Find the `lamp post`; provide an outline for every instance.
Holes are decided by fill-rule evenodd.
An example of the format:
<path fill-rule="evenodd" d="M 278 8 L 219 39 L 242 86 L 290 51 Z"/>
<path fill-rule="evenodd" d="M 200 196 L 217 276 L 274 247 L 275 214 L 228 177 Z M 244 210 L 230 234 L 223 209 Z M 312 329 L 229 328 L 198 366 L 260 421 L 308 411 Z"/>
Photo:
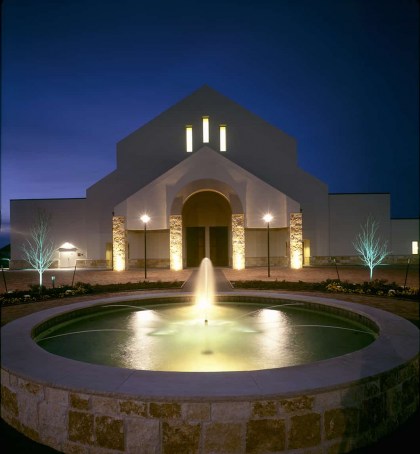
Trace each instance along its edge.
<path fill-rule="evenodd" d="M 270 213 L 266 213 L 268 214 L 264 215 L 263 219 L 267 224 L 267 265 L 268 277 L 270 277 L 270 243 L 269 228 L 269 224 L 270 222 L 273 218 L 271 214 Z"/>
<path fill-rule="evenodd" d="M 147 224 L 150 220 L 150 218 L 147 214 L 143 214 L 140 219 L 144 224 L 144 279 L 148 278 L 147 277 L 147 262 L 146 243 L 146 238 Z"/>

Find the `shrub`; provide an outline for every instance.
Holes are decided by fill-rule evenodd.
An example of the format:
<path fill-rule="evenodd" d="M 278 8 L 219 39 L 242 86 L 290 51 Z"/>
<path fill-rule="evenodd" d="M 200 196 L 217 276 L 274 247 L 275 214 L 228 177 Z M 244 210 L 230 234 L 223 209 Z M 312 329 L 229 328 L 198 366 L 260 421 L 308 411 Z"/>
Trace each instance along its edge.
<path fill-rule="evenodd" d="M 233 288 L 268 290 L 313 291 L 335 293 L 342 293 L 385 296 L 396 298 L 401 298 L 419 300 L 419 289 L 399 286 L 394 282 L 389 283 L 385 280 L 375 280 L 361 284 L 329 279 L 328 280 L 314 283 L 301 281 L 293 282 L 283 280 L 267 281 L 256 280 L 232 281 Z M 0 306 L 6 306 L 24 304 L 45 300 L 92 294 L 113 293 L 126 291 L 181 288 L 182 282 L 176 281 L 165 282 L 161 281 L 153 282 L 145 281 L 133 282 L 101 285 L 97 284 L 93 285 L 88 283 L 78 282 L 73 286 L 62 286 L 55 288 L 48 288 L 42 287 L 41 293 L 39 285 L 29 285 L 30 290 L 9 292 L 0 295 Z"/>
<path fill-rule="evenodd" d="M 329 279 L 318 283 L 311 283 L 299 281 L 298 282 L 276 281 L 235 281 L 231 284 L 236 288 L 240 288 L 268 290 L 283 290 L 306 291 L 315 291 L 335 293 L 350 293 L 371 295 L 397 297 L 401 297 L 413 299 L 418 299 L 420 294 L 418 289 L 409 288 L 397 285 L 395 282 L 389 283 L 385 280 L 374 280 L 360 284 L 358 283 L 350 283 L 346 281 L 332 280 Z"/>
<path fill-rule="evenodd" d="M 97 284 L 93 285 L 88 283 L 78 282 L 73 286 L 68 286 L 64 285 L 56 288 L 48 288 L 42 287 L 40 292 L 40 285 L 29 285 L 30 291 L 13 291 L 0 295 L 0 306 L 6 306 L 29 303 L 38 301 L 84 295 L 115 292 L 141 290 L 180 288 L 182 283 L 177 281 L 169 282 L 158 281 L 158 282 L 141 281 L 136 283 L 130 283 L 109 284 L 103 285 Z"/>

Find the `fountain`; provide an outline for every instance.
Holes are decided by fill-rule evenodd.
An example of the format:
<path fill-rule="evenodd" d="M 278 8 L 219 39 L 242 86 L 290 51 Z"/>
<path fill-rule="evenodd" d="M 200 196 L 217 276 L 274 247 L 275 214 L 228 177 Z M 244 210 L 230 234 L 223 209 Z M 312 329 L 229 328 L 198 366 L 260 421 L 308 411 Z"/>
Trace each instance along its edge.
<path fill-rule="evenodd" d="M 308 363 L 342 355 L 366 347 L 377 338 L 375 330 L 363 323 L 323 311 L 314 312 L 300 302 L 260 299 L 249 303 L 244 296 L 238 301 L 228 295 L 216 298 L 214 271 L 210 260 L 206 257 L 201 263 L 197 275 L 191 302 L 174 304 L 173 299 L 156 304 L 133 301 L 129 304 L 109 304 L 89 314 L 83 311 L 77 316 L 58 322 L 44 330 L 39 327 L 35 340 L 40 346 L 51 353 L 86 362 L 124 368 L 143 370 L 187 372 L 220 372 L 270 369 Z"/>
<path fill-rule="evenodd" d="M 214 274 L 212 263 L 209 258 L 204 258 L 201 263 L 199 268 L 195 291 L 195 302 L 197 306 L 202 313 L 204 318 L 204 323 L 208 325 L 208 312 L 212 303 L 214 302 L 215 291 Z"/>
<path fill-rule="evenodd" d="M 159 292 L 107 298 L 49 309 L 17 320 L 2 327 L 2 418 L 26 435 L 61 452 L 141 452 L 235 452 L 286 452 L 308 450 L 346 452 L 373 442 L 395 428 L 418 408 L 418 328 L 398 316 L 366 306 L 319 297 L 251 291 L 218 293 L 214 291 L 214 271 L 210 260 L 204 259 L 198 271 L 198 282 L 194 293 Z M 123 363 L 113 363 L 112 357 L 123 357 Z M 88 349 L 99 357 L 84 357 Z M 331 347 L 326 356 L 316 356 Z M 291 363 L 290 356 L 299 358 Z"/>

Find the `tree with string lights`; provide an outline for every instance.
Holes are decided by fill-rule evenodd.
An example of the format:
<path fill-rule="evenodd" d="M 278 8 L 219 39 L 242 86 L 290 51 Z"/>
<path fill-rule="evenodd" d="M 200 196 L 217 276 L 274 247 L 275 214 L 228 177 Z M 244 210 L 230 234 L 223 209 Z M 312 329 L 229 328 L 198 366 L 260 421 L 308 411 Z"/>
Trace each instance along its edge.
<path fill-rule="evenodd" d="M 39 210 L 36 216 L 34 224 L 30 231 L 30 237 L 22 247 L 23 252 L 26 260 L 32 267 L 38 271 L 39 277 L 39 286 L 41 292 L 44 272 L 50 267 L 54 259 L 55 247 L 51 238 L 50 239 L 51 220 L 51 216 L 42 210 Z"/>
<path fill-rule="evenodd" d="M 382 263 L 386 256 L 390 254 L 387 241 L 383 241 L 378 234 L 379 223 L 371 216 L 369 216 L 364 225 L 361 226 L 361 231 L 357 236 L 353 244 L 356 250 L 360 255 L 362 262 L 370 269 L 370 280 L 372 280 L 374 268 Z"/>

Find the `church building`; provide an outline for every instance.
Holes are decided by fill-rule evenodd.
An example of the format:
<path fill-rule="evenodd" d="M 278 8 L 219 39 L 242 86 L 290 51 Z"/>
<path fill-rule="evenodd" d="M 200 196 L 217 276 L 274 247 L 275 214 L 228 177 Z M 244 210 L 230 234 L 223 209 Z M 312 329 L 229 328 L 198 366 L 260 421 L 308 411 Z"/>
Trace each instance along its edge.
<path fill-rule="evenodd" d="M 409 256 L 418 261 L 419 219 L 390 219 L 390 193 L 359 193 L 343 194 L 329 193 L 327 185 L 298 166 L 296 140 L 292 137 L 208 86 L 203 86 L 117 143 L 116 169 L 87 189 L 85 198 L 69 199 L 11 200 L 11 269 L 27 268 L 22 249 L 40 209 L 51 216 L 50 235 L 56 247 L 54 267 L 107 268 L 116 271 L 143 267 L 146 257 L 148 267 L 178 269 L 198 266 L 204 257 L 209 257 L 215 267 L 231 267 L 235 269 L 266 265 L 268 255 L 272 265 L 299 269 L 303 266 L 328 264 L 334 259 L 343 264 L 361 263 L 352 244 L 369 215 L 379 224 L 378 234 L 392 252 L 386 263 L 406 262 Z"/>

